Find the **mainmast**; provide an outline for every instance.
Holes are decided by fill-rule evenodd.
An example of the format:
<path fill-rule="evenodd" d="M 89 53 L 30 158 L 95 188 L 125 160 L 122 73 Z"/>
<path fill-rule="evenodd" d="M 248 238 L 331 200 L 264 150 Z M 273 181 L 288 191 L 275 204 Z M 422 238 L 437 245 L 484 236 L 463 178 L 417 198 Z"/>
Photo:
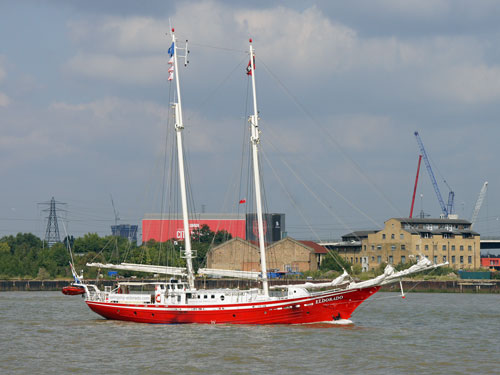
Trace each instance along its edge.
<path fill-rule="evenodd" d="M 177 52 L 178 47 L 173 28 L 172 29 L 172 35 L 173 63 L 177 94 L 177 102 L 172 104 L 175 116 L 175 126 L 177 142 L 178 158 L 181 196 L 184 232 L 185 248 L 184 256 L 186 259 L 189 287 L 194 290 L 194 274 L 192 262 L 193 254 L 191 246 L 190 230 L 189 226 L 187 200 L 185 175 L 183 149 L 182 132 L 184 128 L 182 114 L 182 109 L 180 88 L 179 81 L 178 57 Z M 186 45 L 185 50 L 185 59 L 188 52 Z"/>
<path fill-rule="evenodd" d="M 260 141 L 259 137 L 260 133 L 258 126 L 258 113 L 256 96 L 254 55 L 252 43 L 252 39 L 250 39 L 249 52 L 250 50 L 250 68 L 249 75 L 251 76 L 253 93 L 253 100 L 254 114 L 250 116 L 249 120 L 251 124 L 251 137 L 255 191 L 256 196 L 257 216 L 258 224 L 259 242 L 261 266 L 263 289 L 265 297 L 269 296 L 269 292 L 267 276 L 266 256 L 263 223 L 262 203 L 261 194 L 261 189 L 259 168 L 258 147 Z"/>

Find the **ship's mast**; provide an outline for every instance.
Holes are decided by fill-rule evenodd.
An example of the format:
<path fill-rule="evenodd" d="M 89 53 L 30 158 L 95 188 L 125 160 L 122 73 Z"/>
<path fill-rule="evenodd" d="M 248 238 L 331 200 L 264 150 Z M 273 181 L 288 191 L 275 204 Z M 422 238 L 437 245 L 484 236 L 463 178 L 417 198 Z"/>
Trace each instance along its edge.
<path fill-rule="evenodd" d="M 264 235 L 263 226 L 263 220 L 260 177 L 259 169 L 258 146 L 260 141 L 259 137 L 260 133 L 258 126 L 258 113 L 256 96 L 254 55 L 252 43 L 252 39 L 250 39 L 249 52 L 250 50 L 250 73 L 252 82 L 254 114 L 250 116 L 249 120 L 251 124 L 251 137 L 252 151 L 254 178 L 256 199 L 259 241 L 263 290 L 265 297 L 269 296 L 269 292 L 267 276 L 266 256 Z"/>
<path fill-rule="evenodd" d="M 177 142 L 178 158 L 181 196 L 182 210 L 184 231 L 185 251 L 184 256 L 186 259 L 189 287 L 194 290 L 194 274 L 192 262 L 193 252 L 192 253 L 188 213 L 185 175 L 183 151 L 182 132 L 184 128 L 182 114 L 181 94 L 180 92 L 177 48 L 177 43 L 174 32 L 172 28 L 173 56 L 173 62 L 177 93 L 177 102 L 172 105 L 174 109 L 175 119 L 175 126 Z M 188 52 L 186 47 L 186 56 Z"/>

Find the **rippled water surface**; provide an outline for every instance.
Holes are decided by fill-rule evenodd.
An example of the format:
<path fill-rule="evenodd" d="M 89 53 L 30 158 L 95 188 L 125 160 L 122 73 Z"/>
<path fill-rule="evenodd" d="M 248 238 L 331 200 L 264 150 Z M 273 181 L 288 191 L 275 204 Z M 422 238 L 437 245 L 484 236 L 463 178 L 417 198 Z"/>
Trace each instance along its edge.
<path fill-rule="evenodd" d="M 354 324 L 346 325 L 322 324 L 287 326 L 177 325 L 154 325 L 106 321 L 89 310 L 80 296 L 65 296 L 58 292 L 0 292 L 1 327 L 0 332 L 0 374 L 7 374 L 250 374 L 499 374 L 498 359 L 500 355 L 500 295 L 482 294 L 409 294 L 404 301 L 396 293 L 379 293 L 359 307 L 351 319 Z"/>

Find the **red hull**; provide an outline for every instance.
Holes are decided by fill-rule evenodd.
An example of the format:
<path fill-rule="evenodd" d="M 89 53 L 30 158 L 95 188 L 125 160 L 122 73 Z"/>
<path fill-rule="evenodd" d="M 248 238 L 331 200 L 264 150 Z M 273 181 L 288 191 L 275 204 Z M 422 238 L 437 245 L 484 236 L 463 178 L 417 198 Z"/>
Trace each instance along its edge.
<path fill-rule="evenodd" d="M 85 293 L 85 292 L 84 288 L 80 287 L 72 286 L 67 286 L 62 288 L 62 293 L 66 295 L 80 295 Z"/>
<path fill-rule="evenodd" d="M 181 324 L 190 323 L 213 324 L 227 323 L 238 324 L 298 324 L 330 321 L 350 318 L 354 310 L 363 302 L 379 290 L 380 286 L 361 289 L 356 289 L 345 291 L 328 292 L 320 295 L 286 300 L 242 304 L 210 305 L 155 305 L 151 304 L 141 305 L 130 305 L 117 303 L 86 301 L 91 310 L 107 319 L 160 324 Z"/>

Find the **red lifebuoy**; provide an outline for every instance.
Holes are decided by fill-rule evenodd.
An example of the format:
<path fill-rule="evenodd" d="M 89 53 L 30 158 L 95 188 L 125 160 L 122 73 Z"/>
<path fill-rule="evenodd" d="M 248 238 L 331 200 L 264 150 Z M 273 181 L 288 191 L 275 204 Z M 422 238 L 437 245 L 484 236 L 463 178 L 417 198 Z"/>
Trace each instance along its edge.
<path fill-rule="evenodd" d="M 156 302 L 160 303 L 161 301 L 161 296 L 162 295 L 158 294 L 156 296 Z"/>

